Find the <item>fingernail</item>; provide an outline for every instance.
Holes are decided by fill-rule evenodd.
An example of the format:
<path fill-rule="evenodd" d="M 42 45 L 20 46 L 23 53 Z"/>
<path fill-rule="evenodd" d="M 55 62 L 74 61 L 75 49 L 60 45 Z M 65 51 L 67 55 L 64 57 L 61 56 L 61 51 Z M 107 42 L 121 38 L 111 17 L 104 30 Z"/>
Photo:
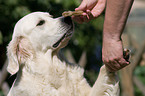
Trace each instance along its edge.
<path fill-rule="evenodd" d="M 80 8 L 75 8 L 75 11 L 79 9 Z"/>
<path fill-rule="evenodd" d="M 86 12 L 90 13 L 90 10 L 86 10 Z"/>
<path fill-rule="evenodd" d="M 127 64 L 129 65 L 130 64 L 130 60 Z"/>
<path fill-rule="evenodd" d="M 82 15 L 87 15 L 87 13 L 83 13 Z"/>

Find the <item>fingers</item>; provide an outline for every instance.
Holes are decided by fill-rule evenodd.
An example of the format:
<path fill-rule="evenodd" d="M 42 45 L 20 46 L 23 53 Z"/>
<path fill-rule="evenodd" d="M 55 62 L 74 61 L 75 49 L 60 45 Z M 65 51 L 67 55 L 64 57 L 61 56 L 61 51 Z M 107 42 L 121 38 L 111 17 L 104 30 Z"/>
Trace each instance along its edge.
<path fill-rule="evenodd" d="M 118 60 L 113 59 L 115 60 L 111 60 L 105 61 L 106 60 L 103 61 L 107 68 L 109 72 L 114 72 L 119 70 L 127 66 L 128 64 L 129 66 L 129 62 L 127 61 L 123 58 L 122 58 Z"/>
<path fill-rule="evenodd" d="M 97 4 L 98 1 L 96 0 L 88 1 L 90 0 L 83 0 L 79 7 L 75 9 L 76 11 L 80 10 L 84 11 L 84 12 L 83 16 L 72 16 L 72 19 L 77 22 L 81 24 L 81 23 L 85 22 L 89 22 L 90 20 L 94 19 L 94 17 L 91 11 L 92 11 Z M 101 14 L 101 13 L 100 12 L 100 14 Z"/>
<path fill-rule="evenodd" d="M 87 15 L 88 20 L 94 19 L 94 17 L 90 10 L 86 10 L 86 15 L 87 13 L 86 17 Z"/>
<path fill-rule="evenodd" d="M 109 61 L 109 63 L 105 63 L 106 66 L 109 72 L 113 72 L 117 71 L 117 69 L 121 66 L 115 61 Z"/>
<path fill-rule="evenodd" d="M 86 13 L 82 13 L 84 14 L 81 16 L 72 16 L 72 19 L 80 24 L 85 23 L 83 22 L 88 22 L 93 19 L 94 19 L 94 18 L 90 10 L 86 10 Z"/>
<path fill-rule="evenodd" d="M 74 10 L 83 10 L 81 11 L 91 10 L 95 7 L 98 1 L 96 0 L 83 0 L 79 7 Z"/>
<path fill-rule="evenodd" d="M 86 0 L 83 0 L 79 7 L 75 9 L 76 11 L 79 10 L 85 11 L 87 9 L 87 5 L 85 1 Z"/>
<path fill-rule="evenodd" d="M 104 11 L 106 3 L 106 0 L 98 0 L 98 1 L 97 5 L 93 8 L 91 12 L 94 17 L 96 18 L 101 15 L 102 12 Z"/>
<path fill-rule="evenodd" d="M 83 16 L 72 16 L 72 19 L 76 22 L 80 24 L 82 24 L 84 20 L 83 21 Z"/>
<path fill-rule="evenodd" d="M 79 7 L 74 10 L 83 10 L 84 12 L 83 16 L 74 16 L 72 17 L 74 21 L 75 21 L 81 24 L 81 23 L 86 22 L 88 22 L 95 18 L 97 18 L 92 14 L 91 10 L 87 9 L 87 7 L 86 3 L 84 4 L 82 3 Z M 100 14 L 101 14 L 101 13 L 100 12 Z M 97 13 L 97 15 L 98 15 L 98 14 Z"/>

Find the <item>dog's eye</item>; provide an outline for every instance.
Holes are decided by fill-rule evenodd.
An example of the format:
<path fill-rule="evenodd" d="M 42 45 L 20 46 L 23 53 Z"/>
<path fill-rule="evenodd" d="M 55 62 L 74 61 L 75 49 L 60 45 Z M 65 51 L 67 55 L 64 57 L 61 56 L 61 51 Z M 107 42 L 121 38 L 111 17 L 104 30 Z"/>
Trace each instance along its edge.
<path fill-rule="evenodd" d="M 38 24 L 36 25 L 39 26 L 40 26 L 44 24 L 46 22 L 44 20 L 40 20 Z"/>

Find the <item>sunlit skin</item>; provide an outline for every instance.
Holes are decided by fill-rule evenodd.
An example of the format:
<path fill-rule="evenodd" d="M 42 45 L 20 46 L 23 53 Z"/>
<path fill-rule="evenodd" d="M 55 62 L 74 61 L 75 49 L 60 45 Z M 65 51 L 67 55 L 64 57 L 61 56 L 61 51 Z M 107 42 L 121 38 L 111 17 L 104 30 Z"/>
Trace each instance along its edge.
<path fill-rule="evenodd" d="M 106 0 L 83 0 L 79 7 L 74 10 L 82 10 L 86 13 L 83 13 L 83 16 L 72 16 L 73 20 L 81 24 L 81 23 L 85 22 L 89 22 L 91 20 L 97 18 L 104 10 L 106 5 L 105 18 L 103 32 L 103 40 L 102 57 L 103 63 L 105 64 L 110 72 L 114 72 L 117 71 L 122 68 L 128 65 L 129 65 L 129 61 L 126 61 L 123 57 L 123 47 L 122 43 L 121 36 L 122 33 L 128 17 L 133 1 L 134 0 L 107 0 L 107 3 Z"/>

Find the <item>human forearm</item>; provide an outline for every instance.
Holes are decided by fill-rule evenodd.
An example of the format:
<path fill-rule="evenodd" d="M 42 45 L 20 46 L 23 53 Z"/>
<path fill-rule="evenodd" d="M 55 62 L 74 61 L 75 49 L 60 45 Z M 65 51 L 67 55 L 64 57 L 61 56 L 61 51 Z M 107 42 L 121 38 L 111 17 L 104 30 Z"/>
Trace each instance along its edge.
<path fill-rule="evenodd" d="M 103 63 L 105 64 L 109 72 L 114 72 L 130 64 L 129 63 L 129 62 L 124 59 L 123 54 L 123 48 L 121 39 L 121 35 L 122 33 L 128 17 L 128 15 L 130 11 L 131 6 L 133 2 L 133 0 L 107 0 L 107 5 L 106 9 L 105 18 L 103 34 L 103 40 L 102 57 Z"/>
<path fill-rule="evenodd" d="M 120 0 L 122 1 L 118 0 L 107 0 L 106 12 L 105 17 L 104 27 L 103 34 L 103 40 L 110 39 L 115 40 L 119 40 L 121 36 L 123 30 L 126 23 L 127 18 L 130 11 L 131 6 L 133 2 L 133 0 Z"/>

